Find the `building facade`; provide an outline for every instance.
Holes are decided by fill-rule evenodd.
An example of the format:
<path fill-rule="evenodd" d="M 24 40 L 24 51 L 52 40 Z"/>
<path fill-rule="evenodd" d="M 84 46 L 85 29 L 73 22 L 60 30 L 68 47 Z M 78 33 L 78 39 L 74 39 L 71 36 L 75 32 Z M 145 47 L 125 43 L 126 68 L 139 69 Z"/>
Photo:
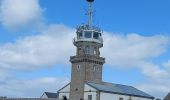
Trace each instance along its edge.
<path fill-rule="evenodd" d="M 146 93 L 135 88 L 131 86 L 129 86 L 118 84 L 102 82 L 100 83 L 89 82 L 85 82 L 84 87 L 83 96 L 83 100 L 153 100 L 154 98 L 154 97 L 149 95 Z M 59 97 L 60 99 L 64 97 L 62 96 L 66 96 L 69 100 L 70 96 L 70 86 L 72 85 L 68 84 L 67 85 L 58 91 Z"/>

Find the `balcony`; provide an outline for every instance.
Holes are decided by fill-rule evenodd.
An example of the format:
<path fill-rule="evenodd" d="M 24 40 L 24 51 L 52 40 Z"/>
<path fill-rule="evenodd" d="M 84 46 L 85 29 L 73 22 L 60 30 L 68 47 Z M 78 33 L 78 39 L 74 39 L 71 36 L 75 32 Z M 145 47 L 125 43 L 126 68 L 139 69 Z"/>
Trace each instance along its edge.
<path fill-rule="evenodd" d="M 75 37 L 74 39 L 73 37 L 73 43 L 82 42 L 95 42 L 101 44 L 103 44 L 103 39 L 101 38 L 96 39 L 92 38 L 79 38 Z"/>

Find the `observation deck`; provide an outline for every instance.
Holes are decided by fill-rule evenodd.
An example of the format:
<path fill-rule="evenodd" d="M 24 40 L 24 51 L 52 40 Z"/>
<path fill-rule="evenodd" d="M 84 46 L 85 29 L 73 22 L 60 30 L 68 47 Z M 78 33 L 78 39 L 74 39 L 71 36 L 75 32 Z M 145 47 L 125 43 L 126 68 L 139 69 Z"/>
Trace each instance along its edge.
<path fill-rule="evenodd" d="M 102 34 L 103 33 L 101 29 L 97 27 L 92 26 L 94 27 L 90 27 L 87 25 L 82 25 L 77 28 L 77 33 L 76 31 L 77 35 L 78 36 L 73 39 L 73 41 L 74 45 L 75 44 L 79 42 L 93 42 L 98 43 L 102 45 L 103 45 L 103 41 Z"/>

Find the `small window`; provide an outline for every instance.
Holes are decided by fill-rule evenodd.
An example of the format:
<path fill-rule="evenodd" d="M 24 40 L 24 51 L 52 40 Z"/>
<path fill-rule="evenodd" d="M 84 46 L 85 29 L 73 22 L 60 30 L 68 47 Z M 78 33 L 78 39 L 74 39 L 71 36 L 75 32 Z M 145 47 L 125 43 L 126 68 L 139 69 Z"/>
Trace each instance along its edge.
<path fill-rule="evenodd" d="M 88 100 L 92 100 L 92 95 L 88 95 Z"/>
<path fill-rule="evenodd" d="M 75 91 L 78 91 L 78 88 L 76 88 Z"/>
<path fill-rule="evenodd" d="M 68 100 L 66 96 L 64 95 L 62 100 Z"/>
<path fill-rule="evenodd" d="M 85 38 L 91 38 L 92 36 L 92 32 L 85 32 Z"/>
<path fill-rule="evenodd" d="M 90 48 L 91 47 L 87 46 L 85 48 L 85 54 L 90 54 Z"/>
<path fill-rule="evenodd" d="M 94 32 L 93 37 L 94 39 L 98 39 L 99 38 L 99 34 L 96 32 Z"/>
<path fill-rule="evenodd" d="M 81 37 L 82 39 L 83 35 L 82 33 L 78 33 L 80 39 Z"/>
<path fill-rule="evenodd" d="M 123 100 L 123 98 L 119 98 L 119 100 Z"/>
<path fill-rule="evenodd" d="M 80 65 L 77 65 L 77 70 L 80 70 Z"/>
<path fill-rule="evenodd" d="M 81 50 L 83 48 L 80 46 L 79 45 L 78 50 Z"/>

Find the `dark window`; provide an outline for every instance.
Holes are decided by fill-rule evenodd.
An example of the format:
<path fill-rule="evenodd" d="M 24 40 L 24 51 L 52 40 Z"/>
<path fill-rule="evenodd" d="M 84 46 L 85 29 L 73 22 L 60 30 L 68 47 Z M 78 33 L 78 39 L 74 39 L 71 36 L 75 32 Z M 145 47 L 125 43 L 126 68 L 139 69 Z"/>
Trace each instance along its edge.
<path fill-rule="evenodd" d="M 88 100 L 92 100 L 92 95 L 88 95 Z"/>
<path fill-rule="evenodd" d="M 76 88 L 75 91 L 78 91 L 78 88 Z"/>
<path fill-rule="evenodd" d="M 92 32 L 85 32 L 85 38 L 91 38 L 92 36 Z"/>
<path fill-rule="evenodd" d="M 77 70 L 81 69 L 80 68 L 80 65 L 77 65 Z"/>
<path fill-rule="evenodd" d="M 79 45 L 78 50 L 81 50 L 82 47 L 80 46 Z"/>
<path fill-rule="evenodd" d="M 119 100 L 123 100 L 123 98 L 119 98 Z"/>
<path fill-rule="evenodd" d="M 68 100 L 66 96 L 65 97 L 64 95 L 62 100 Z"/>
<path fill-rule="evenodd" d="M 78 34 L 80 39 L 81 38 L 83 37 L 83 34 L 81 33 Z"/>
<path fill-rule="evenodd" d="M 94 39 L 98 39 L 99 38 L 99 34 L 96 32 L 94 32 L 93 37 Z"/>

